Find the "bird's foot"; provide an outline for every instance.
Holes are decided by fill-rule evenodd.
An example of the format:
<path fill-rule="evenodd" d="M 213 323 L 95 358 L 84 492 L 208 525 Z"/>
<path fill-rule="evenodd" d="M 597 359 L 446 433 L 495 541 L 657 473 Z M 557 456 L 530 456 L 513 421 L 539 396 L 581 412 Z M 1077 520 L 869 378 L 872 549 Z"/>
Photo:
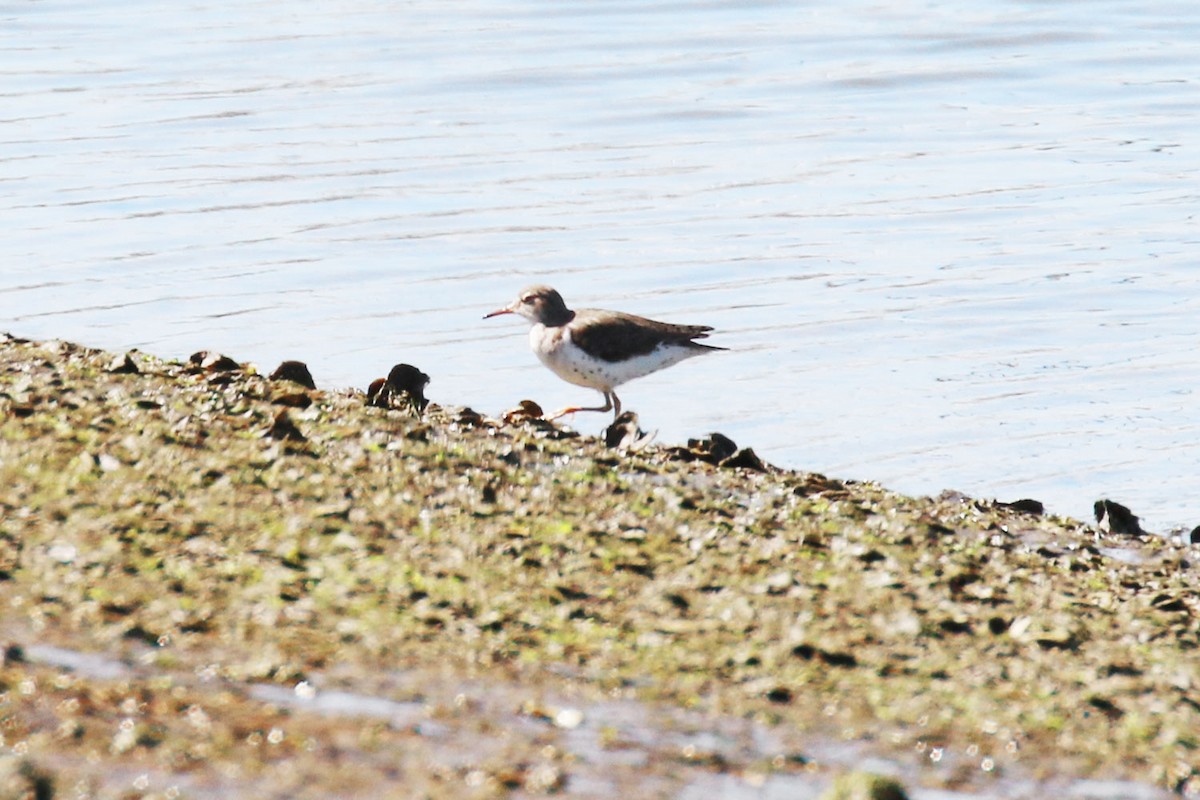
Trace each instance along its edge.
<path fill-rule="evenodd" d="M 553 421 L 558 419 L 561 417 L 570 415 L 582 410 L 590 410 L 577 407 L 566 407 L 548 415 L 544 415 L 543 418 L 547 421 Z"/>
<path fill-rule="evenodd" d="M 612 405 L 601 407 L 581 407 L 573 406 L 564 408 L 548 416 L 543 417 L 548 421 L 552 421 L 560 417 L 580 412 L 607 412 L 612 410 Z"/>

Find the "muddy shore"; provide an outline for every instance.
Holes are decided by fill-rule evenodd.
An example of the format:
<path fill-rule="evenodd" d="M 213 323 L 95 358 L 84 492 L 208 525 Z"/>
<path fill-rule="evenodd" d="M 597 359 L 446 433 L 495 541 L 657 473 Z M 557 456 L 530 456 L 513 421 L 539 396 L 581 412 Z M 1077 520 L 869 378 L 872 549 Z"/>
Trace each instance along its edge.
<path fill-rule="evenodd" d="M 370 407 L 363 392 L 312 389 L 218 357 L 176 360 L 0 337 L 0 797 L 638 797 L 851 797 L 831 782 L 860 768 L 896 779 L 854 796 L 965 797 L 1200 797 L 1200 602 L 1195 593 L 1197 550 L 1156 537 L 1103 534 L 1090 524 L 962 496 L 906 498 L 880 486 L 763 466 L 747 451 L 710 459 L 714 441 L 622 449 L 518 413 L 505 421 L 447 405 Z"/>

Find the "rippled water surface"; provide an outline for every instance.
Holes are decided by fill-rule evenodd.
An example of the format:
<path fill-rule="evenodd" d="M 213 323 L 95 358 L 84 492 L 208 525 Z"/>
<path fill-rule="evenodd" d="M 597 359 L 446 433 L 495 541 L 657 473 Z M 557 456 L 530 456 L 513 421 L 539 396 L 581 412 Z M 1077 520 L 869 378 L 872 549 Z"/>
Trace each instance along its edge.
<path fill-rule="evenodd" d="M 1200 302 L 1200 6 L 1190 2 L 1117 3 L 1098 0 L 801 3 L 255 2 L 98 4 L 52 0 L 0 4 L 0 205 L 0 327 L 24 336 L 65 338 L 108 348 L 138 347 L 171 358 L 213 348 L 269 369 L 285 357 L 305 360 L 324 387 L 362 386 L 404 360 L 432 374 L 431 399 L 497 413 L 528 396 L 551 408 L 599 397 L 558 380 L 537 364 L 513 318 L 479 319 L 533 281 L 553 282 L 570 302 L 716 326 L 715 343 L 732 348 L 625 386 L 621 398 L 668 442 L 718 429 L 781 465 L 879 481 L 905 492 L 1041 498 L 1056 512 L 1085 517 L 1101 495 L 1127 503 L 1154 529 L 1200 524 L 1200 427 L 1194 387 Z M 601 415 L 579 415 L 576 426 L 598 432 Z"/>

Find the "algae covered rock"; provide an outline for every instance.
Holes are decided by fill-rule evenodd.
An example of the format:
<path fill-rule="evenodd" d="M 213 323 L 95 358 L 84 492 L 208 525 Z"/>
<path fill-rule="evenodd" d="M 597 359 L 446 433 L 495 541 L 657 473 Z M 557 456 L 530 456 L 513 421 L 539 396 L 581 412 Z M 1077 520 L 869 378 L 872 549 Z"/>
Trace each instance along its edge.
<path fill-rule="evenodd" d="M 892 778 L 868 772 L 857 771 L 838 776 L 827 790 L 821 796 L 820 800 L 908 800 L 908 796 L 900 783 Z"/>

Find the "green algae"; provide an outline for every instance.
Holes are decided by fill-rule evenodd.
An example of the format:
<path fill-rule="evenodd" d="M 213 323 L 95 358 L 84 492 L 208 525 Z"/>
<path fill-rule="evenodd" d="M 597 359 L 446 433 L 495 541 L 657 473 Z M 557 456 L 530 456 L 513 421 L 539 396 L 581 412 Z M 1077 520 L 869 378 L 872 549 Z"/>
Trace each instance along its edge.
<path fill-rule="evenodd" d="M 336 742 L 361 753 L 430 745 L 385 728 L 310 721 L 248 700 L 237 687 L 253 680 L 287 685 L 334 673 L 350 687 L 390 669 L 432 670 L 535 687 L 549 682 L 597 699 L 615 695 L 755 721 L 804 737 L 863 741 L 905 763 L 931 765 L 924 781 L 968 789 L 1003 775 L 1120 777 L 1178 789 L 1195 783 L 1200 716 L 1199 605 L 1192 595 L 1194 551 L 1149 537 L 1121 541 L 1141 553 L 1133 561 L 1107 557 L 1091 528 L 1069 519 L 1033 516 L 965 497 L 907 498 L 876 486 L 797 472 L 720 468 L 654 446 L 623 453 L 534 420 L 505 423 L 464 410 L 429 406 L 424 413 L 368 407 L 361 394 L 284 387 L 232 362 L 170 362 L 133 352 L 127 359 L 65 343 L 8 340 L 0 342 L 0 592 L 4 635 L 16 649 L 35 640 L 125 655 L 161 669 L 164 685 L 142 677 L 111 685 L 10 657 L 0 669 L 1 744 L 76 776 L 95 763 L 193 776 L 197 795 L 209 770 L 261 776 L 280 763 L 310 777 L 291 786 L 334 787 L 348 795 L 389 778 L 380 764 L 315 780 Z M 561 752 L 547 763 L 537 738 L 516 738 L 470 764 L 423 769 L 406 760 L 426 796 L 499 796 L 510 790 L 562 792 L 579 766 Z M 191 674 L 225 685 L 216 715 L 202 685 L 170 677 Z M 679 778 L 668 763 L 641 766 L 667 785 Z M 962 754 L 954 771 L 935 768 L 946 752 Z M 296 433 L 279 434 L 281 408 Z M 52 690 L 21 694 L 28 681 Z"/>

